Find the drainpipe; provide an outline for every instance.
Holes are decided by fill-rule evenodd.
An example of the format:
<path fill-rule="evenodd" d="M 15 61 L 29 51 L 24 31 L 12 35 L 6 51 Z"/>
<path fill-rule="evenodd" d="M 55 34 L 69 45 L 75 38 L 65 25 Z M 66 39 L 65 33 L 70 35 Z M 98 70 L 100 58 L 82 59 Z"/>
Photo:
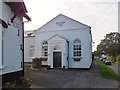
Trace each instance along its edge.
<path fill-rule="evenodd" d="M 2 27 L 0 25 L 0 68 L 2 68 Z"/>
<path fill-rule="evenodd" d="M 22 50 L 23 54 L 22 57 L 23 55 L 22 59 L 23 57 L 23 62 L 21 62 L 21 65 L 23 65 L 23 77 L 24 75 L 24 22 L 22 22 L 23 30 L 23 52 Z"/>
<path fill-rule="evenodd" d="M 22 21 L 23 31 L 23 51 L 22 49 L 23 54 L 22 57 L 23 55 L 22 59 L 23 57 L 23 62 L 21 62 L 21 67 L 23 67 L 23 77 L 24 75 L 24 23 L 30 22 L 28 21 L 24 21 L 23 23 Z"/>
<path fill-rule="evenodd" d="M 68 69 L 69 67 L 69 40 L 68 43 L 68 59 L 67 57 L 68 61 Z"/>

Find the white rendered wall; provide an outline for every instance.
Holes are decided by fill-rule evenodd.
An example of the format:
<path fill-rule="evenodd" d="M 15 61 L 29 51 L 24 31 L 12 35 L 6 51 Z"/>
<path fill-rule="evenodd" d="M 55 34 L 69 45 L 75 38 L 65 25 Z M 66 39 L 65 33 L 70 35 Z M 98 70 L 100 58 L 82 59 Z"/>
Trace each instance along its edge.
<path fill-rule="evenodd" d="M 56 34 L 61 35 L 59 36 L 63 37 L 69 41 L 69 51 L 68 53 L 66 49 L 66 55 L 70 54 L 69 55 L 69 68 L 89 68 L 92 62 L 92 39 L 90 31 L 90 27 L 81 23 L 78 22 L 63 15 L 58 15 L 57 17 L 53 19 L 42 27 L 40 28 L 36 31 L 35 42 L 35 56 L 37 57 L 41 57 L 42 43 L 45 40 L 47 40 L 52 37 Z M 73 60 L 74 56 L 73 55 L 73 43 L 75 39 L 79 39 L 80 40 L 82 45 L 81 46 L 82 51 L 81 55 L 82 59 L 81 60 L 77 62 Z M 57 25 L 57 23 L 60 23 L 63 22 L 65 23 L 61 26 Z M 68 45 L 64 46 L 67 47 L 67 46 Z M 66 60 L 67 62 L 67 57 Z M 50 64 L 49 62 L 48 64 Z M 52 58 L 51 59 L 52 61 Z"/>
<path fill-rule="evenodd" d="M 2 25 L 0 23 L 0 68 L 2 68 Z M 2 3 L 0 1 L 0 20 L 2 17 Z M 1 73 L 1 72 L 0 71 L 0 73 Z"/>
<path fill-rule="evenodd" d="M 20 26 L 18 27 L 14 27 L 15 23 L 13 26 L 13 22 L 10 27 L 9 25 L 8 28 L 4 29 L 3 34 L 4 32 L 3 41 L 3 65 L 4 69 L 2 71 L 3 75 L 4 74 L 17 71 L 22 70 L 23 70 L 23 67 L 21 67 L 21 63 L 23 66 L 22 61 L 23 63 L 23 55 L 22 57 L 23 51 L 19 49 L 21 48 L 20 46 L 21 44 L 23 48 L 23 33 L 22 22 L 22 18 L 20 17 L 16 17 L 14 21 L 14 22 Z M 2 7 L 2 11 L 6 11 L 2 13 L 3 15 L 3 17 L 2 17 L 4 21 L 8 23 L 8 20 L 12 18 L 10 17 L 13 17 L 14 13 L 12 12 L 10 7 L 4 3 L 3 3 Z M 18 29 L 19 31 L 19 37 L 18 34 Z"/>
<path fill-rule="evenodd" d="M 30 56 L 30 48 L 31 44 L 33 47 L 35 44 L 34 38 L 36 37 L 25 37 L 24 40 L 24 62 L 32 62 L 32 58 Z"/>
<path fill-rule="evenodd" d="M 62 15 L 58 15 L 56 18 L 52 19 L 50 23 L 45 24 L 43 27 L 39 28 L 37 32 L 39 32 L 44 31 L 42 32 L 47 31 L 51 31 L 49 32 L 53 31 L 64 30 L 68 30 L 72 29 L 70 30 L 75 29 L 86 28 L 90 28 L 88 26 L 81 24 L 78 22 L 66 17 Z M 66 22 L 61 26 L 60 26 L 56 24 L 58 22 Z"/>
<path fill-rule="evenodd" d="M 7 5 L 8 4 L 2 3 L 2 10 L 1 8 L 2 12 L 0 18 L 7 23 L 8 23 L 8 21 L 14 14 L 15 13 L 11 12 L 11 8 Z"/>
<path fill-rule="evenodd" d="M 46 32 L 36 33 L 35 44 L 35 50 L 36 48 L 35 55 L 37 57 L 41 57 L 41 51 L 42 49 L 41 44 L 42 46 L 41 42 L 45 40 L 49 40 L 48 39 L 56 34 L 57 34 L 65 38 L 69 41 L 69 68 L 89 68 L 91 64 L 92 60 L 92 56 L 91 43 L 91 37 L 89 29 L 80 29 L 78 30 L 64 30 L 56 32 Z M 82 44 L 81 49 L 82 47 L 82 60 L 79 62 L 77 62 L 73 61 L 73 41 L 76 39 L 80 39 Z"/>
<path fill-rule="evenodd" d="M 22 43 L 23 39 L 23 36 L 22 38 L 23 34 L 23 30 L 21 29 L 19 29 L 20 30 L 19 33 L 20 31 L 20 36 L 17 36 L 18 32 L 18 30 L 17 28 L 15 28 L 12 26 L 8 28 L 9 29 L 4 30 L 3 43 L 4 47 L 3 45 L 3 65 L 5 68 L 3 70 L 3 74 L 6 73 L 11 72 L 18 71 L 23 69 L 23 67 L 21 67 L 21 62 L 23 62 L 23 58 L 22 58 L 23 56 L 22 55 L 23 51 L 21 49 L 20 43 L 23 47 L 23 41 Z"/>

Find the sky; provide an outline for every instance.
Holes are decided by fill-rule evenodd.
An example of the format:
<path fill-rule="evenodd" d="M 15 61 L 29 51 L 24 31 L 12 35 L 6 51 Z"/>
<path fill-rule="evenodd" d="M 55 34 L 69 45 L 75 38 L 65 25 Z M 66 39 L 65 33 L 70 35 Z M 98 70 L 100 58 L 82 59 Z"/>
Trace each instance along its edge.
<path fill-rule="evenodd" d="M 91 28 L 93 42 L 95 42 L 93 45 L 93 51 L 96 50 L 97 45 L 100 44 L 100 41 L 105 38 L 103 37 L 107 34 L 111 32 L 118 32 L 118 1 L 120 0 L 24 0 L 26 7 L 28 11 L 28 15 L 31 17 L 32 21 L 25 23 L 25 30 L 36 30 L 40 27 L 42 26 L 53 18 L 59 14 L 62 14 L 74 19 L 85 24 L 92 27 Z"/>

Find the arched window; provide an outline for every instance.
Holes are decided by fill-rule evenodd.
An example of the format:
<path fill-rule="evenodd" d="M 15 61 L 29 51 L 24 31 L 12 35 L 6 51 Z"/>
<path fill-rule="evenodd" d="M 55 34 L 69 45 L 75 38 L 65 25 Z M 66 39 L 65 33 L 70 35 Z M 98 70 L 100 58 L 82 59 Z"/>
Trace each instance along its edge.
<path fill-rule="evenodd" d="M 32 58 L 34 57 L 34 45 L 30 45 L 30 47 L 29 51 L 30 49 L 29 53 L 29 57 Z"/>
<path fill-rule="evenodd" d="M 47 57 L 48 55 L 48 42 L 46 41 L 45 40 L 42 44 L 42 55 L 43 57 Z"/>
<path fill-rule="evenodd" d="M 73 49 L 74 57 L 79 57 L 77 58 L 81 57 L 81 41 L 77 39 L 78 40 L 74 40 L 74 41 Z"/>

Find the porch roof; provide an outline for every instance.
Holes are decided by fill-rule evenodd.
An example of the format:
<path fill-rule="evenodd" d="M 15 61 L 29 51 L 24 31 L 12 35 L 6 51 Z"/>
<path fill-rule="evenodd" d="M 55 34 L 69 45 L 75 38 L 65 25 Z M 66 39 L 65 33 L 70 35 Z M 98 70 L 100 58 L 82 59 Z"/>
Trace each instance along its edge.
<path fill-rule="evenodd" d="M 63 39 L 67 41 L 68 43 L 69 41 L 67 39 L 57 34 L 55 34 L 55 35 L 48 39 L 47 41 L 48 41 L 55 37 L 56 36 L 58 36 Z"/>

